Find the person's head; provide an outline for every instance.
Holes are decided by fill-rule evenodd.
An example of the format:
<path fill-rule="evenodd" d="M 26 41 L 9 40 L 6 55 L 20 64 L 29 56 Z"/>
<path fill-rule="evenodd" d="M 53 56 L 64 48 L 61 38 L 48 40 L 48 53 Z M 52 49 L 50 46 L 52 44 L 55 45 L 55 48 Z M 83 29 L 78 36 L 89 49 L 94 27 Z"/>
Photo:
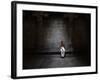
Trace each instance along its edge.
<path fill-rule="evenodd" d="M 61 46 L 64 46 L 64 44 L 62 40 L 61 42 Z"/>

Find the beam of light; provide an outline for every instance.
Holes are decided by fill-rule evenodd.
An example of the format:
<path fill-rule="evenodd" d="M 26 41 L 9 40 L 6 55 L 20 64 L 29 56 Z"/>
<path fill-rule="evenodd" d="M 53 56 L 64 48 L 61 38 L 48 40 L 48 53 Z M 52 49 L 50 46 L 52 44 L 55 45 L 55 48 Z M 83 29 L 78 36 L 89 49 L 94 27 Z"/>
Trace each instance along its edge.
<path fill-rule="evenodd" d="M 62 18 L 53 18 L 55 19 L 51 19 L 48 27 L 47 28 L 46 41 L 46 43 L 48 47 L 50 52 L 58 52 L 59 50 L 60 42 L 61 40 L 65 43 L 64 44 L 67 52 L 69 44 L 71 44 L 71 41 L 68 35 L 67 29 L 65 28 L 67 28 L 65 24 L 64 23 Z"/>

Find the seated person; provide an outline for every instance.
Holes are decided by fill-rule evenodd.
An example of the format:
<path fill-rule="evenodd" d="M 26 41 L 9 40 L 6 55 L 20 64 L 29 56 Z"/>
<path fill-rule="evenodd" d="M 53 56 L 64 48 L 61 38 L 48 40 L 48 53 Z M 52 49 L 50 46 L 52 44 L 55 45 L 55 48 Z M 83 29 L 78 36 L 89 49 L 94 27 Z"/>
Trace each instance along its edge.
<path fill-rule="evenodd" d="M 60 49 L 61 55 L 61 57 L 65 57 L 65 49 L 63 41 L 61 41 Z"/>

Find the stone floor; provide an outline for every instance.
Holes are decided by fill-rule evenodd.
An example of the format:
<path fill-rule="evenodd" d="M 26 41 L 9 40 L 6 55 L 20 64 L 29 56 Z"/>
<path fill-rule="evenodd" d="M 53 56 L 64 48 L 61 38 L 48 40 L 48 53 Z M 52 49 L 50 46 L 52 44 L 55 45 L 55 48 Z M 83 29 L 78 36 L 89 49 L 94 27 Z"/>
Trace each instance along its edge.
<path fill-rule="evenodd" d="M 90 62 L 88 57 L 84 56 L 77 56 L 73 54 L 65 54 L 67 55 L 63 58 L 60 57 L 60 54 L 50 54 L 52 55 L 48 54 L 45 54 L 41 55 L 27 55 L 25 56 L 24 54 L 23 63 L 23 69 L 35 69 L 46 68 L 50 68 L 65 67 L 75 67 L 86 66 L 90 66 Z"/>

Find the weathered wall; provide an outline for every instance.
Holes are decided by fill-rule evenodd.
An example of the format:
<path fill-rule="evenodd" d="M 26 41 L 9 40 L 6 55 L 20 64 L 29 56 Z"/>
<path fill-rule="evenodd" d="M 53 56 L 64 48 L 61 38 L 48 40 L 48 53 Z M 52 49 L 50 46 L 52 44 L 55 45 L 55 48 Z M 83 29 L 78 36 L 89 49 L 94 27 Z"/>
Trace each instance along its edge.
<path fill-rule="evenodd" d="M 23 25 L 23 29 L 24 27 L 23 34 L 24 34 L 23 38 L 24 44 L 23 43 L 24 47 L 24 51 L 25 50 L 44 52 L 57 52 L 59 51 L 60 41 L 64 41 L 65 49 L 66 47 L 66 52 L 68 52 L 74 50 L 81 50 L 86 48 L 86 49 L 88 48 L 90 44 L 89 45 L 90 33 L 89 35 L 90 31 L 89 32 L 90 28 L 90 15 L 88 14 L 73 14 L 69 13 L 65 14 L 66 13 L 61 14 L 53 13 L 33 12 L 24 12 L 23 20 L 24 18 Z"/>

